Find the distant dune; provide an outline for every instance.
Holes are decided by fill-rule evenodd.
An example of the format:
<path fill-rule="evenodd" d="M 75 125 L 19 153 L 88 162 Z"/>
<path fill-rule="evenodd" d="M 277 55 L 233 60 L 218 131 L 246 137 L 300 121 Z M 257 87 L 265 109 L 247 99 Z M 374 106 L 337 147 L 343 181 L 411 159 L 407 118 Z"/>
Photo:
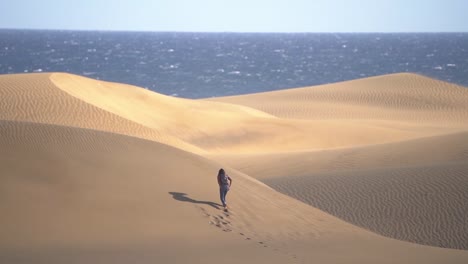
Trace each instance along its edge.
<path fill-rule="evenodd" d="M 99 81 L 65 73 L 0 75 L 0 212 L 0 263 L 189 263 L 239 263 L 466 263 L 468 259 L 467 212 L 468 186 L 468 89 L 413 74 L 396 74 L 327 85 L 240 96 L 194 100 L 170 97 L 129 85 Z M 215 174 L 222 166 L 235 181 L 228 196 L 229 212 L 221 211 Z"/>

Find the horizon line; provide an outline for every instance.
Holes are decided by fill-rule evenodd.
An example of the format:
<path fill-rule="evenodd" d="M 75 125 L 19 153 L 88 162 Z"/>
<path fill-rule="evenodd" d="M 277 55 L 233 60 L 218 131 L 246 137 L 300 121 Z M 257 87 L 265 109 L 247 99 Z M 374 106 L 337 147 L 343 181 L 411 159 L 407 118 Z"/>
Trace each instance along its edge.
<path fill-rule="evenodd" d="M 90 32 L 111 32 L 134 33 L 216 33 L 250 34 L 433 34 L 444 33 L 463 34 L 467 34 L 468 31 L 227 31 L 200 31 L 178 30 L 145 30 L 111 29 L 70 29 L 48 28 L 20 28 L 0 27 L 0 30 L 17 30 L 40 31 L 67 31 Z"/>

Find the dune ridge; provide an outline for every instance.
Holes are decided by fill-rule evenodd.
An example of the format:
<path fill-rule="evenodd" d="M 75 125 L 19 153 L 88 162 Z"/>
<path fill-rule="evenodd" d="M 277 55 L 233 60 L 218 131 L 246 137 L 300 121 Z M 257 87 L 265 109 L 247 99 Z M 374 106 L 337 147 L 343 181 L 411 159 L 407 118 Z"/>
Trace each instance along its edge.
<path fill-rule="evenodd" d="M 450 125 L 466 126 L 468 107 L 466 103 L 468 93 L 467 88 L 411 73 L 399 73 L 337 83 L 317 86 L 235 96 L 215 98 L 214 101 L 227 102 L 249 106 L 280 117 L 299 119 L 363 119 L 384 120 L 415 123 L 430 123 L 437 122 L 446 127 Z"/>
<path fill-rule="evenodd" d="M 214 158 L 233 165 L 248 174 L 260 179 L 302 176 L 301 171 L 318 173 L 368 169 L 387 169 L 405 167 L 412 167 L 464 163 L 468 162 L 468 140 L 468 131 L 463 131 L 443 135 L 431 136 L 397 142 L 349 148 L 343 148 L 311 151 L 281 152 L 266 154 L 254 154 L 250 155 L 240 154 L 213 155 Z M 299 171 L 293 169 L 297 166 L 301 166 Z"/>
<path fill-rule="evenodd" d="M 248 175 L 252 175 L 280 191 L 352 223 L 386 236 L 408 241 L 436 246 L 463 249 L 467 248 L 466 226 L 467 208 L 465 202 L 468 198 L 466 194 L 468 179 L 468 132 L 456 133 L 385 144 L 361 147 L 317 151 L 258 155 L 228 155 L 215 157 L 221 162 L 227 163 Z"/>
<path fill-rule="evenodd" d="M 259 179 L 280 191 L 350 222 L 383 235 L 408 241 L 435 246 L 467 249 L 466 228 L 466 208 L 463 201 L 467 199 L 462 191 L 466 189 L 468 156 L 468 116 L 468 89 L 414 74 L 395 74 L 327 85 L 213 99 L 217 101 L 236 103 L 256 108 L 279 117 L 308 120 L 345 120 L 353 122 L 366 122 L 386 129 L 418 131 L 419 135 L 413 138 L 395 137 L 395 141 L 382 141 L 378 144 L 374 144 L 334 147 L 318 150 L 279 151 L 269 153 L 212 155 L 214 159 L 227 163 L 245 173 Z M 429 202 L 435 192 L 440 200 Z M 389 200 L 388 193 L 396 191 L 397 195 Z M 363 210 L 357 210 L 356 204 L 362 205 Z M 332 136 L 341 136 L 333 130 Z M 444 179 L 448 182 L 443 184 L 439 181 Z M 403 184 L 399 188 L 394 183 Z M 399 216 L 394 218 L 386 215 Z"/>
<path fill-rule="evenodd" d="M 468 251 L 434 247 L 438 246 L 465 249 L 466 237 L 460 220 L 464 217 L 467 149 L 466 107 L 463 103 L 467 95 L 461 88 L 422 77 L 405 74 L 372 78 L 336 84 L 335 88 L 352 94 L 335 101 L 337 90 L 323 88 L 321 103 L 312 98 L 304 99 L 302 93 L 310 93 L 315 88 L 277 92 L 283 95 L 275 97 L 276 92 L 235 97 L 194 100 L 169 97 L 128 85 L 100 81 L 64 73 L 0 75 L 0 169 L 1 179 L 0 262 L 15 263 L 111 262 L 116 263 L 192 262 L 217 263 L 221 257 L 224 263 L 350 263 L 465 263 L 468 259 Z M 423 86 L 434 85 L 434 93 L 415 104 L 410 97 L 378 106 L 388 95 L 374 88 L 406 86 L 412 80 L 412 95 L 424 95 Z M 230 212 L 223 212 L 219 207 L 215 176 L 219 167 L 225 167 L 236 183 L 229 194 Z M 413 214 L 418 221 L 405 225 L 390 226 L 386 232 L 378 231 L 390 211 L 390 216 L 402 217 Z M 439 233 L 425 241 L 413 240 L 417 233 L 425 233 L 433 223 L 444 223 Z M 332 105 L 339 110 L 334 116 L 309 110 L 314 103 Z M 367 108 L 359 104 L 374 100 L 372 108 L 383 109 L 381 113 L 363 114 Z M 396 237 L 421 244 L 386 238 L 399 230 L 409 237 Z M 343 202 L 365 204 L 353 206 L 354 212 L 349 218 Z M 388 187 L 393 200 L 389 202 L 378 190 Z M 372 205 L 376 216 L 370 221 L 364 216 L 369 215 L 368 205 Z M 399 114 L 398 106 L 407 107 L 408 117 Z M 367 83 L 369 91 L 362 94 L 358 88 Z M 427 155 L 424 148 L 439 151 L 437 155 Z M 438 194 L 432 197 L 420 197 L 428 191 Z M 362 202 L 364 197 L 372 197 L 372 202 Z M 421 230 L 413 227 L 424 220 Z M 447 114 L 445 119 L 441 117 L 438 109 Z"/>
<path fill-rule="evenodd" d="M 410 124 L 402 123 L 398 126 L 393 123 L 391 129 L 385 121 L 371 123 L 367 120 L 295 120 L 279 118 L 265 112 L 257 110 L 253 107 L 213 101 L 190 100 L 159 95 L 140 88 L 115 83 L 99 82 L 91 79 L 73 75 L 54 73 L 49 77 L 57 87 L 90 104 L 149 128 L 154 129 L 162 135 L 170 135 L 174 138 L 166 142 L 172 145 L 171 140 L 178 140 L 192 147 L 183 149 L 197 153 L 243 153 L 274 152 L 278 150 L 289 151 L 371 144 L 396 141 L 418 137 L 422 135 L 421 128 L 425 136 L 431 131 L 435 134 L 440 133 L 440 127 L 416 127 Z M 333 138 L 329 135 L 333 130 Z M 444 133 L 448 128 L 443 127 Z"/>
<path fill-rule="evenodd" d="M 1 94 L 2 100 L 0 104 L 0 119 L 5 120 L 25 121 L 93 129 L 133 136 L 165 142 L 179 146 L 190 151 L 199 152 L 203 151 L 180 140 L 170 135 L 165 135 L 154 129 L 149 128 L 136 123 L 132 120 L 123 118 L 90 104 L 84 104 L 83 101 L 70 96 L 57 87 L 50 79 L 52 73 L 39 73 L 35 74 L 4 75 L 0 76 L 0 81 L 2 84 Z"/>

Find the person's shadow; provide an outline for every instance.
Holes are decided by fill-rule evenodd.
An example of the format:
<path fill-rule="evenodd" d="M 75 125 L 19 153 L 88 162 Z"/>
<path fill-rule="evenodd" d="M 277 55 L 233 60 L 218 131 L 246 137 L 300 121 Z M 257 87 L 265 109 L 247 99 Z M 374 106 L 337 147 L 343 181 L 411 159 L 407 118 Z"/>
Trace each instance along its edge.
<path fill-rule="evenodd" d="M 172 195 L 172 198 L 179 201 L 186 202 L 194 203 L 199 204 L 205 204 L 213 207 L 218 210 L 221 205 L 213 202 L 207 201 L 201 201 L 195 200 L 191 198 L 187 197 L 187 195 L 186 193 L 174 192 L 169 192 L 170 195 Z"/>

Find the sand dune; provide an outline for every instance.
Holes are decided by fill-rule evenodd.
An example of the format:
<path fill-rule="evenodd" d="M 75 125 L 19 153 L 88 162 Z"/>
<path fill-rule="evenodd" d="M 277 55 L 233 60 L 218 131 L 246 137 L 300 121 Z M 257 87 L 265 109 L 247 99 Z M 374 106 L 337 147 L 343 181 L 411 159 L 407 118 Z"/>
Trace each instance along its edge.
<path fill-rule="evenodd" d="M 405 167 L 389 169 L 344 171 L 331 173 L 319 173 L 310 177 L 304 176 L 300 177 L 269 179 L 264 181 L 269 185 L 280 191 L 349 222 L 383 235 L 407 241 L 434 246 L 463 249 L 467 249 L 468 243 L 467 223 L 468 177 L 466 173 L 468 169 L 468 162 L 447 165 L 416 167 Z"/>
<path fill-rule="evenodd" d="M 123 118 L 110 112 L 71 96 L 60 89 L 52 82 L 50 78 L 52 74 L 47 73 L 37 74 L 3 75 L 0 78 L 1 88 L 0 119 L 5 120 L 10 120 L 42 123 L 100 130 L 143 138 L 162 142 L 179 146 L 187 150 L 203 152 L 203 151 L 178 139 L 168 134 L 163 134 L 156 130 L 144 126 L 137 123 L 132 120 Z M 75 88 L 80 89 L 87 85 L 83 85 Z M 97 85 L 101 82 L 95 81 Z"/>
<path fill-rule="evenodd" d="M 433 246 L 468 249 L 467 224 L 466 191 L 468 187 L 468 132 L 468 89 L 412 74 L 396 74 L 322 86 L 212 99 L 218 101 L 234 103 L 253 107 L 279 117 L 310 120 L 342 120 L 359 122 L 363 120 L 389 130 L 411 130 L 420 132 L 418 138 L 408 139 L 401 138 L 394 142 L 382 141 L 378 144 L 357 145 L 340 149 L 330 145 L 328 149 L 288 152 L 280 149 L 271 153 L 211 155 L 213 159 L 226 163 L 251 176 L 259 179 L 280 191 L 352 223 L 386 236 Z M 342 136 L 333 130 L 332 137 Z M 380 135 L 373 132 L 374 137 Z"/>
<path fill-rule="evenodd" d="M 121 84 L 102 82 L 74 75 L 54 73 L 49 77 L 57 87 L 78 98 L 90 104 L 145 127 L 153 129 L 159 133 L 158 141 L 172 145 L 196 153 L 262 153 L 280 150 L 289 151 L 338 147 L 389 142 L 419 137 L 422 133 L 420 127 L 404 124 L 390 128 L 385 122 L 371 123 L 367 121 L 328 120 L 308 121 L 278 118 L 250 107 L 207 101 L 181 99 L 158 94 L 139 88 Z M 431 132 L 435 134 L 439 133 L 441 129 L 437 127 L 424 128 L 424 134 Z M 329 135 L 333 130 L 333 138 Z"/>
<path fill-rule="evenodd" d="M 358 110 L 352 118 L 317 116 L 306 109 L 313 101 L 300 103 L 291 90 L 289 102 L 276 101 L 267 94 L 246 96 L 238 102 L 220 102 L 172 98 L 127 85 L 103 82 L 63 73 L 0 76 L 0 198 L 0 263 L 220 263 L 348 263 L 465 263 L 468 259 L 468 251 L 433 247 L 387 238 L 374 232 L 389 236 L 399 230 L 408 236 L 401 239 L 432 245 L 466 249 L 466 236 L 460 221 L 464 216 L 467 151 L 464 92 L 447 83 L 433 89 L 442 91 L 446 120 L 437 115 L 438 98 L 425 108 L 416 105 L 410 99 L 402 100 L 408 115 L 406 119 L 395 114 L 400 105 L 392 102 L 380 117 L 360 115 Z M 229 195 L 230 212 L 219 210 L 216 173 L 222 165 L 235 180 Z M 371 228 L 381 226 L 386 216 L 401 218 L 412 214 L 415 218 L 412 223 L 388 225 L 388 233 Z M 435 223 L 444 225 L 437 236 L 428 235 L 430 241 L 418 241 L 413 238 Z M 355 111 L 353 107 L 329 99 L 342 113 Z M 387 97 L 369 88 L 367 100 Z M 355 83 L 367 83 L 368 79 L 338 85 L 352 89 Z M 346 203 L 353 205 L 354 215 L 345 211 Z M 377 88 L 387 83 L 370 79 Z M 292 116 L 281 110 L 287 103 Z M 276 191 L 262 182 L 281 190 L 294 198 Z M 380 191 L 388 187 L 390 200 Z M 405 75 L 395 77 L 406 85 Z M 418 81 L 413 88 L 417 90 L 424 86 Z M 371 221 L 365 221 L 370 212 L 375 214 Z M 334 90 L 324 98 L 333 98 Z M 426 155 L 437 149 L 438 155 Z M 432 195 L 421 198 L 420 192 Z"/>
<path fill-rule="evenodd" d="M 153 142 L 98 131 L 21 122 L 1 121 L 2 167 L 1 204 L 2 212 L 0 250 L 1 263 L 58 263 L 71 261 L 79 263 L 83 261 L 125 263 L 135 261 L 139 263 L 169 262 L 176 263 L 199 259 L 199 263 L 219 261 L 220 254 L 212 253 L 224 251 L 224 247 L 238 249 L 247 255 L 241 256 L 237 250 L 222 253 L 229 263 L 254 259 L 287 262 L 291 257 L 286 254 L 276 254 L 271 250 L 263 250 L 258 244 L 258 237 L 243 230 L 253 241 L 244 241 L 241 235 L 232 231 L 227 234 L 213 224 L 224 216 L 227 223 L 232 221 L 219 210 L 212 208 L 217 206 L 211 198 L 216 195 L 216 184 L 212 178 L 217 169 L 216 165 L 202 158 Z M 175 200 L 169 192 L 182 192 L 195 202 Z M 242 177 L 236 175 L 236 183 L 241 187 Z M 269 189 L 262 184 L 252 188 L 250 183 L 248 188 Z M 229 223 L 223 224 L 228 228 L 241 232 Z"/>
<path fill-rule="evenodd" d="M 235 155 L 215 156 L 220 161 L 226 163 L 249 175 L 253 176 L 282 192 L 355 224 L 383 235 L 408 241 L 436 246 L 464 249 L 468 248 L 467 226 L 468 174 L 468 132 L 464 132 L 401 142 L 363 147 L 308 152 L 280 153 L 261 155 Z"/>
<path fill-rule="evenodd" d="M 435 136 L 424 137 L 416 139 L 391 143 L 357 147 L 311 151 L 281 152 L 266 154 L 254 154 L 250 155 L 242 154 L 211 155 L 215 158 L 229 164 L 258 179 L 265 179 L 295 177 L 318 173 L 326 173 L 344 171 L 387 169 L 406 167 L 414 167 L 457 164 L 468 164 L 468 131 Z"/>
<path fill-rule="evenodd" d="M 330 119 L 376 120 L 394 121 L 400 123 L 410 122 L 412 124 L 436 123 L 445 127 L 452 125 L 466 127 L 466 121 L 468 117 L 468 106 L 467 102 L 468 92 L 466 88 L 414 74 L 402 73 L 368 78 L 333 84 L 302 88 L 290 89 L 263 93 L 208 99 L 223 102 L 228 102 L 252 107 L 279 117 L 314 120 Z"/>

